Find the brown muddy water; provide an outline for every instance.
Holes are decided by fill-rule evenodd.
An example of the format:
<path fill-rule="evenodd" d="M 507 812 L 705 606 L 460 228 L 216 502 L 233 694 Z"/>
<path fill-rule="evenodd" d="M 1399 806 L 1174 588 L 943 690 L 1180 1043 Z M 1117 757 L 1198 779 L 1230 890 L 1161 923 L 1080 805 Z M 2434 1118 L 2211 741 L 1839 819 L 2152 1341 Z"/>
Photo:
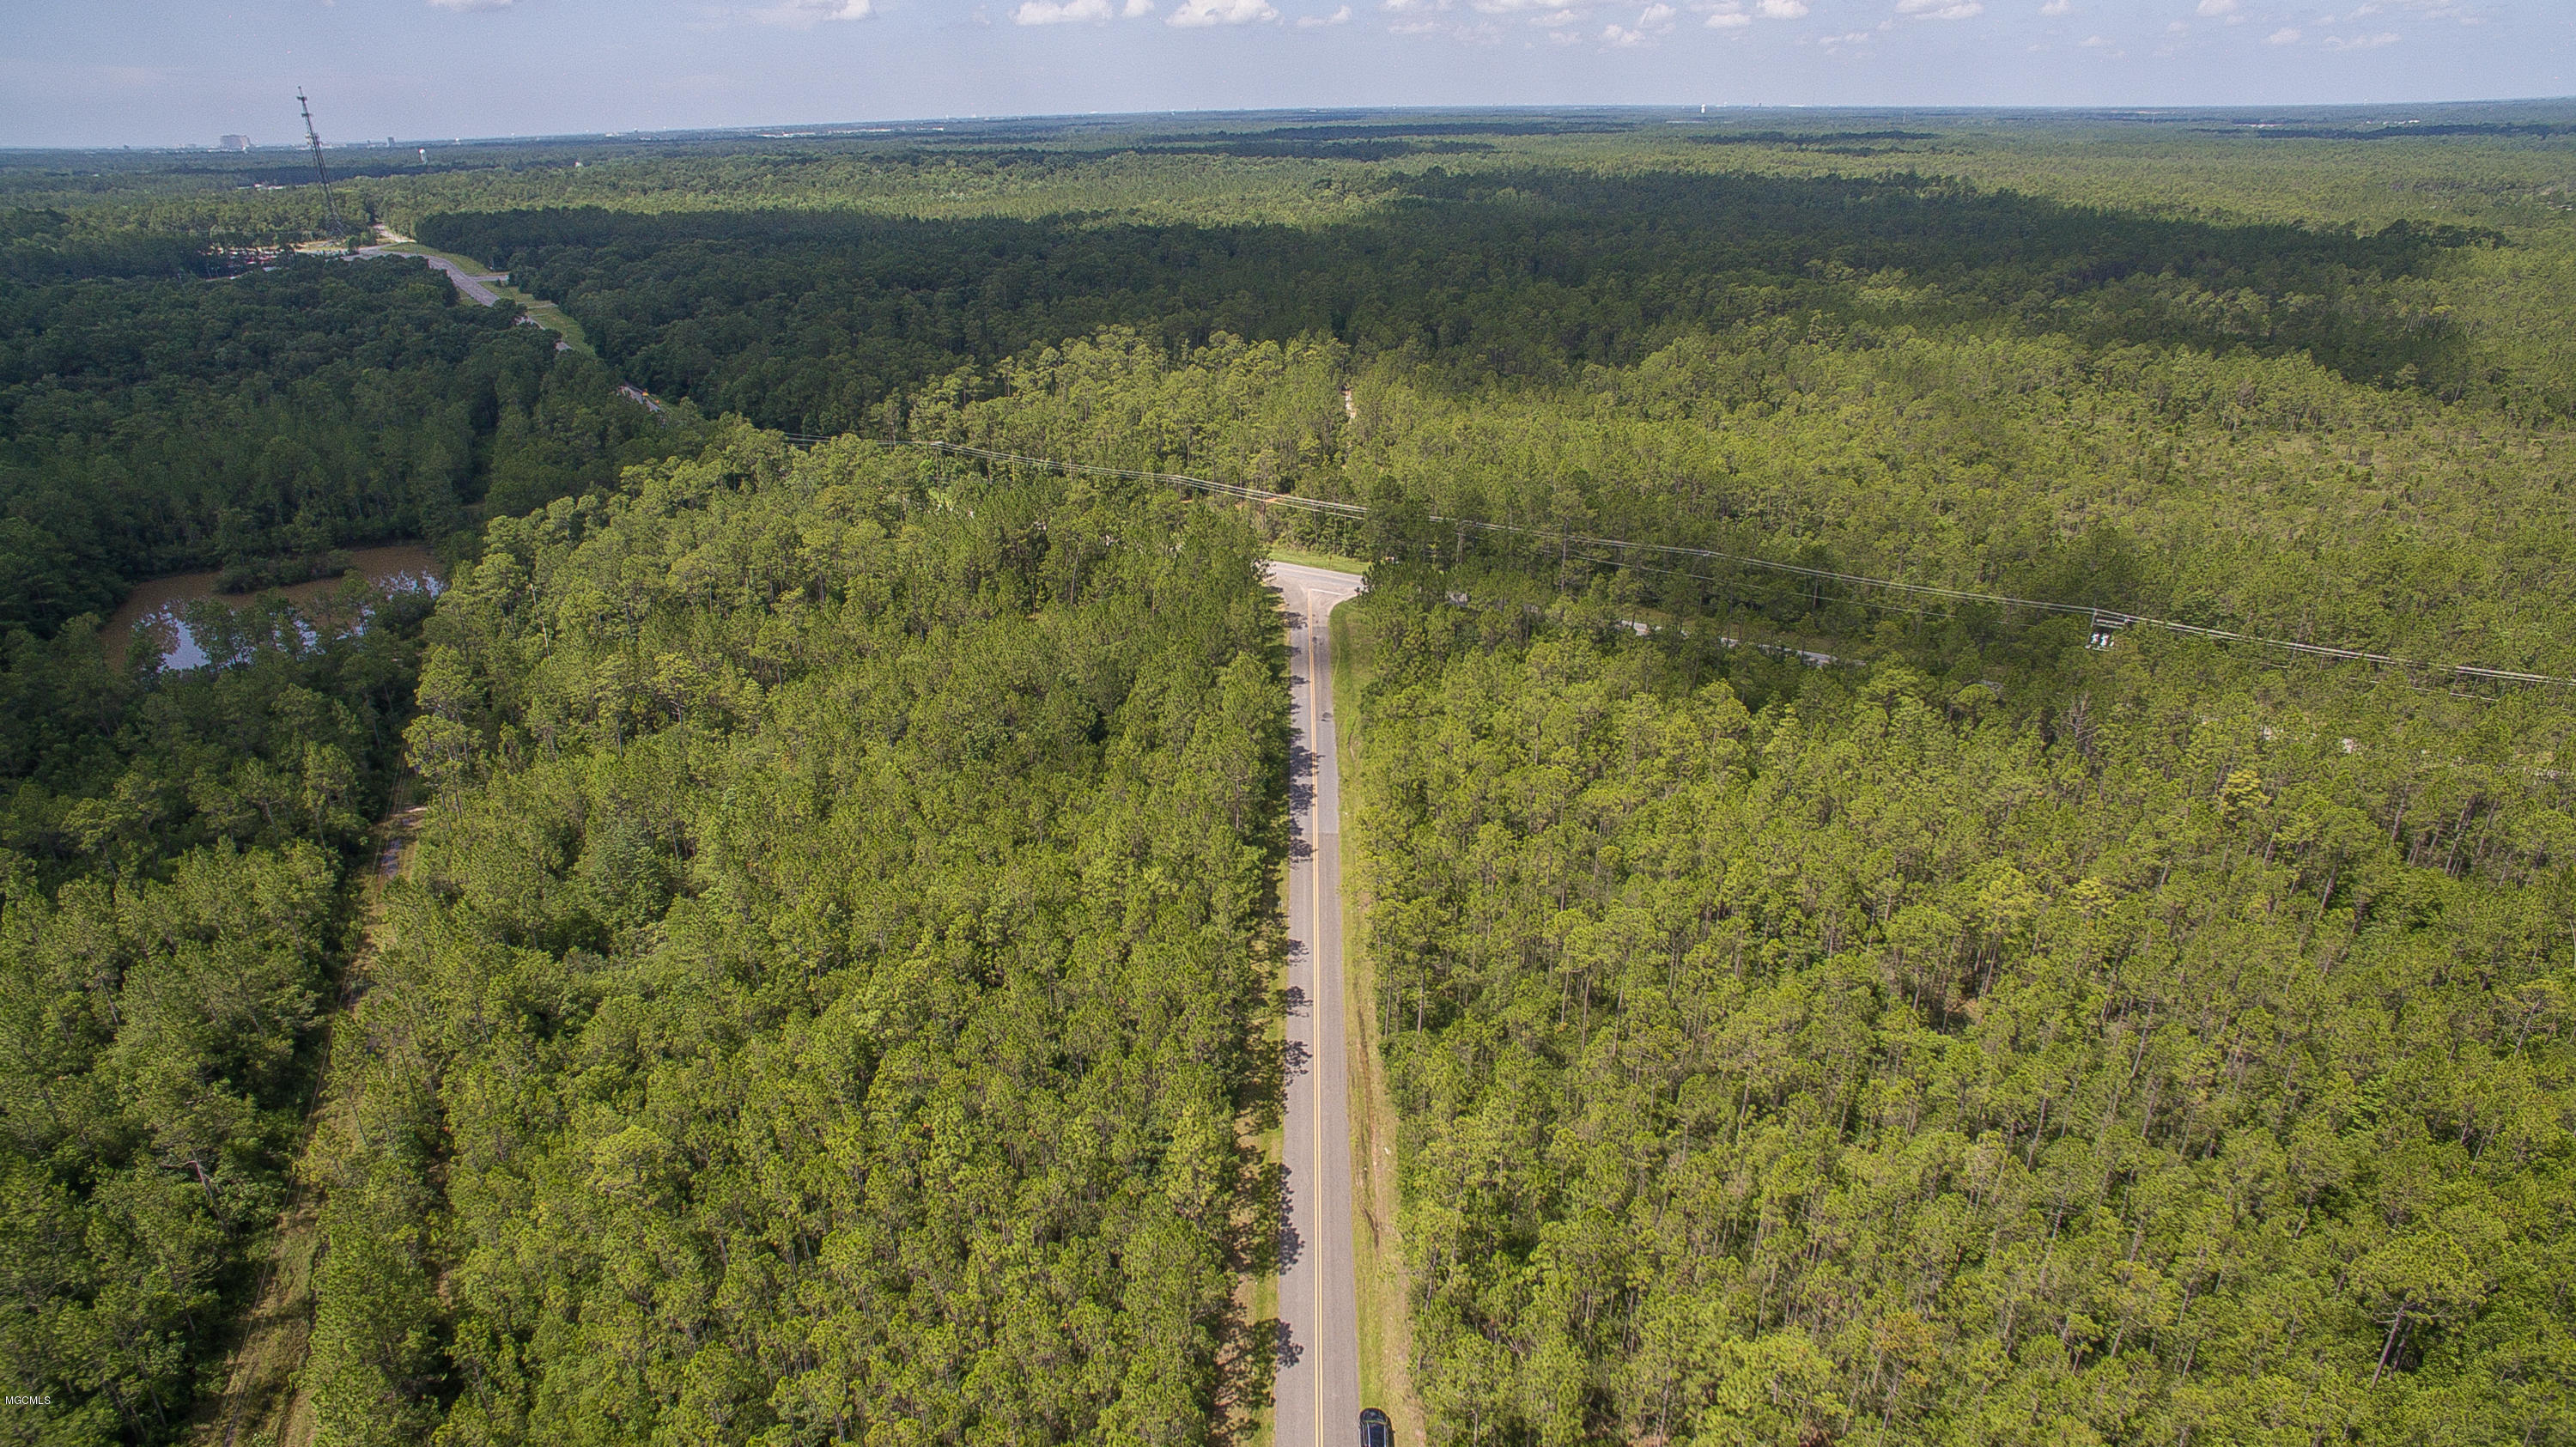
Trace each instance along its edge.
<path fill-rule="evenodd" d="M 214 598 L 241 609 L 263 594 L 217 594 L 218 572 L 208 571 L 173 575 L 138 583 L 101 632 L 102 641 L 113 664 L 124 667 L 136 624 L 144 623 L 159 641 L 164 668 L 187 669 L 204 665 L 206 656 L 180 618 L 181 609 L 190 602 Z M 315 580 L 275 590 L 294 602 L 308 606 L 336 592 L 345 577 L 355 576 L 383 589 L 428 588 L 434 591 L 443 586 L 436 559 L 424 543 L 405 543 L 347 551 L 352 566 L 342 577 Z"/>

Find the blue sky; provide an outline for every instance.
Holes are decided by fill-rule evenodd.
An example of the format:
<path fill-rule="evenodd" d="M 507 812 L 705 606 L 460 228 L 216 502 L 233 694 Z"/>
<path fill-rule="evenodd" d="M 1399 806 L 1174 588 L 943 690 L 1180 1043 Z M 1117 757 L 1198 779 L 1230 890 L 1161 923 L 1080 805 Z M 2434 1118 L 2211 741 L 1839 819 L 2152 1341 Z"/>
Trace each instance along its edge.
<path fill-rule="evenodd" d="M 0 69 L 0 146 L 205 144 L 228 132 L 275 144 L 300 139 L 292 92 L 310 89 L 326 139 L 465 137 L 953 116 L 1319 106 L 1628 103 L 1814 105 L 2244 105 L 2561 96 L 2576 92 L 2575 0 L 1671 0 L 481 0 L 17 0 Z"/>

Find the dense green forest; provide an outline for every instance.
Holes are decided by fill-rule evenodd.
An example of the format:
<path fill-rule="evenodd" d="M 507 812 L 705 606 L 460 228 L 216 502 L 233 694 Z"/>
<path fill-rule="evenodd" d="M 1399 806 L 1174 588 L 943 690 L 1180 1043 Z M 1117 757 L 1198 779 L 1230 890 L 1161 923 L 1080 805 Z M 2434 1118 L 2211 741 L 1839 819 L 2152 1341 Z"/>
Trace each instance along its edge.
<path fill-rule="evenodd" d="M 86 619 L 45 640 L 13 630 L 0 680 L 0 1048 L 0 1238 L 7 1241 L 8 1290 L 0 1295 L 0 1365 L 18 1394 L 52 1397 L 54 1411 L 8 1418 L 12 1442 L 169 1441 L 187 1422 L 248 1284 L 250 1249 L 278 1212 L 311 1078 L 312 1025 L 325 1007 L 348 920 L 342 878 L 399 771 L 425 596 L 374 596 L 351 584 L 333 609 L 342 625 L 368 609 L 370 627 L 324 626 L 308 641 L 303 618 L 283 605 L 198 604 L 192 623 L 216 665 L 180 675 L 113 670 Z"/>
<path fill-rule="evenodd" d="M 1287 739 L 1277 623 L 1249 528 L 1187 503 L 1050 484 L 977 485 L 849 443 L 798 457 L 747 431 L 699 458 L 637 472 L 624 490 L 497 523 L 432 620 L 410 750 L 437 797 L 416 865 L 389 895 L 388 936 L 357 1020 L 371 1046 L 340 1090 L 357 1103 L 321 1150 L 329 1246 L 308 1382 L 323 1442 L 568 1443 L 685 1435 L 713 1441 L 1203 1439 L 1257 1386 L 1232 1282 L 1268 1253 L 1277 1193 L 1242 1140 L 1277 1112 L 1275 869 Z"/>
<path fill-rule="evenodd" d="M 110 610 L 132 580 L 193 568 L 230 568 L 246 584 L 302 581 L 312 560 L 338 547 L 406 537 L 447 543 L 487 514 L 513 514 L 615 478 L 620 464 L 662 454 L 673 442 L 652 416 L 616 395 L 611 373 L 498 311 L 460 302 L 446 280 L 417 263 L 390 259 L 354 264 L 315 259 L 212 281 L 95 278 L 0 287 L 0 624 L 46 632 L 73 616 Z"/>
<path fill-rule="evenodd" d="M 1267 1368 L 1253 1283 L 1274 1263 L 1279 1184 L 1257 1143 L 1280 1107 L 1278 885 L 1289 741 L 1265 541 L 1359 556 L 1351 900 L 1397 1120 L 1413 1380 L 1435 1442 L 2576 1441 L 2569 1001 L 2576 993 L 2568 691 L 2457 682 L 2446 662 L 2573 676 L 2576 134 L 2564 105 L 2138 118 L 1610 112 L 1007 122 L 865 136 L 643 138 L 345 153 L 344 204 L 498 268 L 582 323 L 596 360 L 398 260 L 242 266 L 239 248 L 313 236 L 318 199 L 271 156 L 0 156 L 0 1201 L 17 1289 L 0 1294 L 0 1364 L 52 1408 L 0 1416 L 0 1441 L 166 1443 L 202 1425 L 291 1181 L 318 1195 L 322 1252 L 301 1398 L 322 1443 L 1207 1440 L 1255 1422 Z M 456 566 L 448 593 L 198 609 L 208 669 L 111 668 L 94 623 L 138 578 L 200 567 L 258 587 L 388 538 L 427 538 Z M 1216 509 L 1157 488 L 955 464 L 900 440 L 1171 471 L 1368 506 L 1364 522 Z M 2121 611 L 2432 664 L 2343 666 L 2133 629 L 2097 649 L 2086 618 L 1821 577 L 1826 572 Z M 413 864 L 360 919 L 370 822 L 399 796 L 431 805 Z M 862 436 L 799 452 L 749 425 Z"/>
<path fill-rule="evenodd" d="M 2246 628 L 2273 636 L 2576 676 L 2557 601 L 2576 588 L 2565 444 L 2557 428 L 2519 426 L 2490 410 L 2346 382 L 2305 358 L 2213 357 L 2191 349 L 2088 349 L 2061 338 L 1967 338 L 1927 328 L 1770 322 L 1681 338 L 1630 368 L 1591 368 L 1563 385 L 1464 390 L 1400 360 L 1363 365 L 1335 342 L 1255 343 L 1224 336 L 1178 356 L 1131 332 L 1113 332 L 947 378 L 906 410 L 915 436 L 1135 467 L 1170 466 L 1274 488 L 1372 503 L 1370 524 L 1315 534 L 1351 552 L 1536 574 L 1580 590 L 1608 554 L 1559 546 L 1569 534 L 1700 545 L 1754 558 Z M 1680 617 L 1709 611 L 1771 636 L 1839 639 L 1843 651 L 1904 650 L 1960 682 L 2053 673 L 2062 650 L 2085 641 L 2085 621 L 1943 604 L 1724 564 L 1632 556 L 1602 581 L 1630 606 Z M 1436 515 L 1510 526 L 1507 534 L 1431 522 Z"/>
<path fill-rule="evenodd" d="M 2000 315 L 2088 340 L 2307 351 L 2329 366 L 2377 380 L 2403 374 L 2465 387 L 2446 328 L 2389 285 L 2420 270 L 2436 251 L 2501 239 L 2465 229 L 2392 227 L 2369 235 L 2153 220 L 1916 180 L 1826 180 L 1665 174 L 1603 178 L 1537 170 L 1452 177 L 1435 168 L 1364 220 L 1323 227 L 1105 226 L 1088 220 L 927 222 L 774 212 L 632 215 L 598 208 L 430 217 L 423 240 L 481 257 L 582 316 L 605 352 L 664 390 L 790 428 L 826 433 L 870 427 L 883 400 L 964 360 L 985 363 L 1116 322 L 1180 344 L 1221 331 L 1271 340 L 1323 334 L 1369 354 L 1408 353 L 1460 362 L 1471 375 L 1557 377 L 1586 363 L 1631 363 L 1678 334 L 1768 315 L 1849 308 L 1863 279 L 1908 278 L 1917 312 L 1944 319 Z"/>
<path fill-rule="evenodd" d="M 1952 152 L 1892 146 L 1882 176 L 1704 173 L 1631 140 L 1620 165 L 1511 166 L 1515 152 L 1380 162 L 1370 209 L 1296 224 L 1185 224 L 1139 216 L 909 220 L 812 205 L 538 208 L 429 217 L 423 235 L 493 260 L 581 317 L 607 356 L 659 390 L 790 430 L 994 442 L 1037 455 L 1173 468 L 1424 514 L 1717 549 L 1879 576 L 2115 608 L 2312 642 L 2576 674 L 2550 600 L 2572 584 L 2562 429 L 2576 398 L 2576 359 L 2549 339 L 2567 238 L 2528 210 L 2430 205 L 2426 217 L 2213 218 L 1977 187 L 1912 169 Z M 1849 634 L 1878 630 L 1893 614 L 1769 580 L 1728 577 L 1725 602 L 1768 602 L 1778 624 Z M 1712 602 L 1708 585 L 1633 574 L 1652 602 L 1686 611 Z M 1795 137 L 1760 133 L 1700 154 L 1813 153 Z M 1375 545 L 1422 553 L 1436 541 L 1417 529 Z M 1969 629 L 2000 645 L 2020 620 L 1987 619 Z"/>
<path fill-rule="evenodd" d="M 688 414 L 667 423 L 618 396 L 608 371 L 499 313 L 459 303 L 450 285 L 413 263 L 306 260 L 239 275 L 197 246 L 174 266 L 148 234 L 96 247 L 56 219 L 12 234 L 0 294 L 0 1012 L 11 1022 L 0 1058 L 0 1206 L 13 1283 L 0 1310 L 0 1361 L 16 1393 L 53 1398 L 58 1411 L 10 1414 L 11 1441 L 171 1441 L 196 1416 L 283 1200 L 316 1070 L 317 1025 L 352 945 L 351 887 L 403 765 L 426 594 L 377 594 L 354 582 L 299 607 L 279 599 L 195 605 L 187 621 L 210 666 L 180 672 L 100 636 L 100 618 L 138 580 L 179 569 L 216 569 L 237 590 L 327 574 L 341 546 L 420 537 L 467 554 L 482 516 L 524 511 L 698 439 Z"/>
<path fill-rule="evenodd" d="M 1955 692 L 1900 664 L 1786 679 L 1614 628 L 1598 600 L 1525 615 L 1448 606 L 1433 577 L 1383 580 L 1360 608 L 1376 678 L 1364 701 L 1357 801 L 1379 1012 L 1398 1110 L 1420 1386 L 1438 1441 L 2560 1442 L 2576 1431 L 2568 1390 L 2576 1237 L 2568 1114 L 2576 1068 L 2570 962 L 2572 796 L 2545 759 L 2568 744 L 2565 710 L 2524 700 L 2433 708 L 2405 689 L 2272 676 L 2154 640 L 2087 660 L 2058 695 L 2009 709 L 1985 687 Z"/>

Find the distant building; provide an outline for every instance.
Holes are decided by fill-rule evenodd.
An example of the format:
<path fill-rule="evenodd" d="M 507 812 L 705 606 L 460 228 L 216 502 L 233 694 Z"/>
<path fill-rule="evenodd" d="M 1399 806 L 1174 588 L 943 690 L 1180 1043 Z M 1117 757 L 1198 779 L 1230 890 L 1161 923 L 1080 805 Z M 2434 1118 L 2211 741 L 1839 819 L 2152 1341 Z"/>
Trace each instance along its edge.
<path fill-rule="evenodd" d="M 251 139 L 245 135 L 229 134 L 221 137 L 218 144 L 219 149 L 238 151 L 248 151 L 252 145 Z"/>

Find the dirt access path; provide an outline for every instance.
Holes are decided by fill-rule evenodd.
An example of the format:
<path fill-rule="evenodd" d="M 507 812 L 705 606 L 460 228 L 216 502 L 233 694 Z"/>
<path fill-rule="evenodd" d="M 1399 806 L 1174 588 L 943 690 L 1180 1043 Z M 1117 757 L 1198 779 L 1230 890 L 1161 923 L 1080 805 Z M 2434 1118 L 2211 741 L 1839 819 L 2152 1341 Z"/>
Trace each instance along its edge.
<path fill-rule="evenodd" d="M 261 1282 L 252 1306 L 238 1324 L 239 1337 L 228 1360 L 225 1386 L 190 1436 L 196 1447 L 308 1447 L 314 1431 L 308 1398 L 298 1383 L 314 1318 L 314 1290 L 321 1252 L 318 1193 L 298 1170 L 291 1200 L 264 1243 Z M 383 890 L 407 863 L 426 806 L 399 807 L 375 827 L 375 864 L 360 884 L 364 936 L 345 973 L 332 1013 L 325 1022 L 324 1049 L 298 1149 L 299 1163 L 310 1148 L 318 1121 L 338 1103 L 325 1095 L 338 1033 L 361 993 L 379 944 Z"/>

